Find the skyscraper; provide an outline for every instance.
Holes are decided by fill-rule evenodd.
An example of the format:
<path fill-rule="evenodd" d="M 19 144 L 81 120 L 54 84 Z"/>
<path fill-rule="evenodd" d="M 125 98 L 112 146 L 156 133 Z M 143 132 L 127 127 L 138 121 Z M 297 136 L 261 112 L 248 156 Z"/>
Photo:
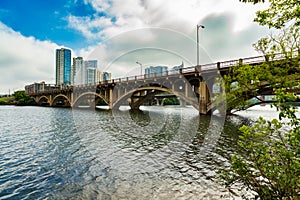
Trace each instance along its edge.
<path fill-rule="evenodd" d="M 98 66 L 98 61 L 96 60 L 85 60 L 81 57 L 76 57 L 78 58 L 73 58 L 73 65 L 74 71 L 76 71 L 75 76 L 74 74 L 75 78 L 74 85 L 93 84 L 100 83 L 98 82 L 106 81 L 111 79 L 111 73 L 105 72 L 103 72 L 97 68 Z"/>
<path fill-rule="evenodd" d="M 74 70 L 72 65 L 71 67 L 71 50 L 63 48 L 59 49 L 56 49 L 56 85 L 68 85 L 73 84 L 74 80 Z"/>
<path fill-rule="evenodd" d="M 78 58 L 73 58 L 73 67 L 75 72 L 74 85 L 78 85 L 85 84 L 86 76 L 85 77 L 86 71 L 84 64 L 84 61 L 82 57 L 76 57 Z"/>
<path fill-rule="evenodd" d="M 86 69 L 86 83 L 88 84 L 92 84 L 96 82 L 95 80 L 96 76 L 97 72 L 96 74 L 97 66 L 97 60 L 87 60 L 83 62 L 85 63 L 84 64 Z"/>

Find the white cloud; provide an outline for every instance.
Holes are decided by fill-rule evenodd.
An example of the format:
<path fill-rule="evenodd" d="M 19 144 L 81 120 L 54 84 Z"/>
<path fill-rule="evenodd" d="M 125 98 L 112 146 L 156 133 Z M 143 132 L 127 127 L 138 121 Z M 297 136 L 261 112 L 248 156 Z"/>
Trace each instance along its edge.
<path fill-rule="evenodd" d="M 179 65 L 183 60 L 186 66 L 196 64 L 196 24 L 204 24 L 206 28 L 200 30 L 200 60 L 202 64 L 212 62 L 251 56 L 255 54 L 251 44 L 267 33 L 267 29 L 261 28 L 253 22 L 256 10 L 265 8 L 267 4 L 259 5 L 245 4 L 235 0 L 212 0 L 208 1 L 200 0 L 129 0 L 125 2 L 121 0 L 84 0 L 85 4 L 90 4 L 97 13 L 92 16 L 78 16 L 70 15 L 66 17 L 69 28 L 76 30 L 84 36 L 90 45 L 83 49 L 76 49 L 72 56 L 81 56 L 85 58 L 98 59 L 101 68 L 112 72 L 114 77 L 136 74 L 140 74 L 140 67 L 134 62 L 138 61 L 142 63 L 144 67 L 151 65 L 166 65 L 170 66 Z M 0 93 L 7 93 L 8 89 L 23 89 L 25 84 L 42 81 L 55 83 L 55 49 L 60 47 L 51 41 L 40 41 L 32 37 L 25 37 L 20 33 L 16 32 L 0 22 L 0 36 L 1 40 L 0 47 Z"/>
<path fill-rule="evenodd" d="M 137 28 L 154 27 L 171 28 L 186 33 L 190 32 L 196 24 L 200 22 L 207 16 L 213 14 L 218 14 L 230 12 L 234 15 L 233 24 L 234 24 L 233 31 L 239 31 L 248 27 L 253 23 L 253 19 L 257 10 L 264 9 L 269 5 L 267 3 L 254 5 L 249 3 L 248 4 L 242 3 L 237 0 L 213 0 L 209 1 L 199 0 L 175 0 L 129 0 L 125 2 L 122 0 L 85 0 L 85 3 L 90 3 L 97 12 L 105 12 L 108 17 L 87 16 L 86 18 L 82 17 L 70 16 L 69 24 L 72 28 L 77 29 L 83 33 L 87 38 L 91 36 L 90 32 L 83 31 L 82 25 L 88 30 L 89 30 L 101 27 L 101 31 L 98 32 L 98 36 L 103 36 L 104 32 L 107 37 L 111 37 L 121 32 L 131 30 Z M 113 16 L 116 20 L 114 24 L 108 23 L 104 24 L 103 20 L 109 21 Z M 112 26 L 119 27 L 113 31 L 105 31 L 106 28 L 111 29 Z M 93 33 L 93 37 L 97 36 L 97 34 Z"/>
<path fill-rule="evenodd" d="M 101 29 L 102 31 L 103 27 L 108 27 L 112 26 L 112 24 L 109 18 L 104 17 L 100 17 L 92 20 L 91 17 L 88 16 L 84 17 L 78 17 L 70 15 L 70 16 L 67 17 L 67 19 L 69 23 L 69 27 L 74 29 L 80 32 L 89 40 L 101 39 L 105 37 L 101 33 Z M 98 33 L 99 33 L 101 34 L 97 34 Z"/>
<path fill-rule="evenodd" d="M 44 81 L 54 83 L 55 75 L 55 49 L 59 46 L 49 41 L 39 41 L 32 37 L 26 37 L 8 27 L 0 22 L 0 36 L 1 40 L 0 47 L 0 93 L 8 93 L 9 89 L 12 91 L 15 90 L 24 89 L 24 85 L 29 84 L 35 82 Z"/>
<path fill-rule="evenodd" d="M 110 8 L 110 0 L 84 0 L 85 4 L 90 3 L 96 11 L 100 12 L 104 12 L 108 9 Z"/>
<path fill-rule="evenodd" d="M 257 10 L 266 8 L 267 4 L 263 4 L 255 5 L 242 3 L 237 0 L 213 0 L 209 1 L 199 0 L 163 0 L 128 0 L 125 4 L 123 0 L 86 0 L 100 15 L 104 10 L 107 16 L 97 17 L 97 13 L 93 16 L 80 17 L 76 16 L 69 16 L 69 27 L 73 28 L 81 32 L 87 39 L 95 41 L 93 45 L 102 40 L 102 44 L 90 56 L 98 59 L 101 66 L 108 70 L 112 70 L 114 77 L 122 76 L 133 68 L 137 68 L 135 73 L 139 73 L 138 66 L 134 63 L 138 60 L 143 63 L 162 64 L 172 66 L 180 63 L 184 57 L 192 66 L 196 61 L 196 24 L 202 23 L 207 27 L 200 31 L 200 41 L 201 47 L 200 51 L 201 63 L 206 63 L 238 58 L 252 56 L 256 54 L 251 46 L 259 37 L 263 36 L 267 33 L 267 29 L 262 28 L 253 22 L 253 19 Z M 166 54 L 167 51 L 179 54 L 176 59 L 172 53 Z M 154 48 L 157 52 L 152 52 Z M 148 50 L 151 46 L 152 50 Z"/>

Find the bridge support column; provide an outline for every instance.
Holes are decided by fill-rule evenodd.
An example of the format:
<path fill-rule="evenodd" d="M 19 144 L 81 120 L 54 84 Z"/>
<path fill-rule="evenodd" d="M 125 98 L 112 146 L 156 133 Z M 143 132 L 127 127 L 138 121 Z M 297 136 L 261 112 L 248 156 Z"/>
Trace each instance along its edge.
<path fill-rule="evenodd" d="M 209 101 L 210 97 L 209 95 L 209 91 L 207 87 L 207 85 L 205 81 L 201 81 L 200 83 L 199 92 L 200 96 L 199 101 L 199 112 L 201 115 L 205 115 L 209 114 L 209 110 L 208 106 L 210 102 Z"/>
<path fill-rule="evenodd" d="M 260 98 L 262 102 L 265 102 L 265 98 L 266 100 L 265 95 L 262 95 L 261 98 Z M 264 103 L 262 103 L 261 106 L 266 106 L 266 104 Z"/>
<path fill-rule="evenodd" d="M 160 100 L 158 100 L 159 104 L 159 106 L 164 106 L 164 102 L 165 98 L 164 98 Z"/>
<path fill-rule="evenodd" d="M 180 98 L 179 100 L 180 102 L 180 106 L 182 107 L 186 106 L 186 101 Z"/>
<path fill-rule="evenodd" d="M 185 83 L 185 89 L 184 87 L 185 91 L 185 95 L 188 99 L 190 96 L 189 92 L 190 94 L 189 89 L 190 86 L 188 82 Z"/>
<path fill-rule="evenodd" d="M 74 93 L 72 91 L 70 94 L 70 99 L 69 97 L 70 101 L 70 107 L 72 108 L 73 107 L 74 97 Z"/>
<path fill-rule="evenodd" d="M 108 92 L 109 92 L 109 98 L 108 96 L 109 101 L 109 105 L 108 103 L 109 107 L 110 111 L 113 107 L 113 98 L 114 100 L 113 95 L 113 90 L 111 87 Z"/>
<path fill-rule="evenodd" d="M 51 108 L 52 104 L 53 98 L 51 94 L 49 96 L 49 105 Z"/>

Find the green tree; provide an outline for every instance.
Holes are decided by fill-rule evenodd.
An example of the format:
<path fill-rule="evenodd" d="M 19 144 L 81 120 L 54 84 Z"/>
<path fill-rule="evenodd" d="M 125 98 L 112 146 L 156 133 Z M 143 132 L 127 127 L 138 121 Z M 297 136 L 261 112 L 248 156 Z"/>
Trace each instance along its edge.
<path fill-rule="evenodd" d="M 299 43 L 299 21 L 300 17 L 299 0 L 270 0 L 270 7 L 266 10 L 257 12 L 257 17 L 254 19 L 262 25 L 267 25 L 271 28 L 283 29 L 278 35 L 271 35 L 258 41 L 253 47 L 265 56 L 266 62 L 258 66 L 243 65 L 242 63 L 232 69 L 229 75 L 225 77 L 225 83 L 228 94 L 228 98 L 229 109 L 240 108 L 246 107 L 248 98 L 257 96 L 262 89 L 267 88 L 272 88 L 277 96 L 274 105 L 279 112 L 279 119 L 266 120 L 261 117 L 251 126 L 244 126 L 240 128 L 242 133 L 238 143 L 242 150 L 242 154 L 236 154 L 231 157 L 231 165 L 229 169 L 223 171 L 221 176 L 225 181 L 227 187 L 237 182 L 242 182 L 245 188 L 256 192 L 255 199 L 296 199 L 300 197 L 300 120 L 296 114 L 297 108 L 287 102 L 293 101 L 297 98 L 290 90 L 300 87 L 299 80 L 300 77 L 299 72 L 300 54 Z M 264 2 L 264 0 L 241 0 L 244 2 L 254 2 L 252 3 Z M 282 54 L 284 59 L 278 61 L 278 53 Z"/>
<path fill-rule="evenodd" d="M 8 104 L 4 101 L 0 99 L 0 105 L 5 105 Z"/>
<path fill-rule="evenodd" d="M 239 129 L 243 132 L 240 138 L 239 145 L 242 149 L 243 153 L 231 156 L 231 166 L 229 170 L 223 171 L 222 177 L 226 182 L 226 186 L 228 187 L 237 182 L 242 182 L 245 188 L 256 192 L 256 198 L 265 199 L 294 199 L 300 195 L 300 119 L 295 115 L 297 108 L 285 102 L 295 100 L 296 96 L 292 94 L 288 94 L 283 88 L 276 91 L 277 101 L 275 105 L 278 111 L 280 111 L 279 120 L 275 119 L 271 120 L 266 120 L 260 117 L 258 121 L 251 126 L 243 126 Z M 284 130 L 289 127 L 288 131 Z"/>
<path fill-rule="evenodd" d="M 35 105 L 35 102 L 24 92 L 26 91 L 16 91 L 13 95 L 15 99 L 16 103 L 16 105 L 24 106 L 25 105 Z"/>
<path fill-rule="evenodd" d="M 271 28 L 274 28 L 279 29 L 291 24 L 295 26 L 300 26 L 300 5 L 299 0 L 270 0 L 268 1 L 270 5 L 268 9 L 260 11 L 257 12 L 254 21 L 258 22 L 261 25 L 268 25 L 270 29 Z M 265 0 L 241 0 L 239 1 L 246 2 L 250 2 L 256 4 L 256 3 L 265 2 Z"/>
<path fill-rule="evenodd" d="M 180 103 L 178 99 L 179 98 L 174 97 L 176 98 L 165 98 L 164 101 L 164 105 L 180 105 Z"/>
<path fill-rule="evenodd" d="M 258 42 L 253 45 L 258 52 L 264 55 L 266 61 L 260 65 L 246 65 L 241 62 L 236 66 L 230 69 L 230 73 L 224 77 L 227 102 L 227 114 L 234 110 L 246 109 L 252 102 L 248 100 L 255 97 L 258 102 L 262 100 L 256 97 L 259 96 L 260 92 L 267 88 L 279 89 L 282 88 L 293 88 L 297 86 L 299 82 L 300 72 L 299 64 L 300 62 L 300 28 L 296 26 L 291 26 L 285 29 L 284 29 L 276 35 L 270 35 L 267 37 L 261 38 Z"/>

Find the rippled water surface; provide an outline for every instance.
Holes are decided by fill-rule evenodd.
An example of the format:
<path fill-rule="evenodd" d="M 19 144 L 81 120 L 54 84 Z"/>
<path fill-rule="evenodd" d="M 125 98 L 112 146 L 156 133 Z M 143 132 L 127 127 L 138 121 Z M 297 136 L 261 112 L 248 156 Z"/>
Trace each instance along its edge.
<path fill-rule="evenodd" d="M 191 107 L 143 107 L 142 111 L 130 111 L 125 108 L 121 111 L 93 110 L 77 110 L 58 108 L 0 106 L 0 199 L 210 199 L 231 198 L 227 191 L 217 183 L 217 168 L 229 166 L 227 160 L 231 153 L 237 151 L 238 127 L 242 124 L 249 123 L 242 115 L 251 118 L 261 114 L 261 108 L 225 118 L 215 116 L 211 117 L 201 116 Z M 267 115 L 273 116 L 275 112 L 265 107 Z"/>

